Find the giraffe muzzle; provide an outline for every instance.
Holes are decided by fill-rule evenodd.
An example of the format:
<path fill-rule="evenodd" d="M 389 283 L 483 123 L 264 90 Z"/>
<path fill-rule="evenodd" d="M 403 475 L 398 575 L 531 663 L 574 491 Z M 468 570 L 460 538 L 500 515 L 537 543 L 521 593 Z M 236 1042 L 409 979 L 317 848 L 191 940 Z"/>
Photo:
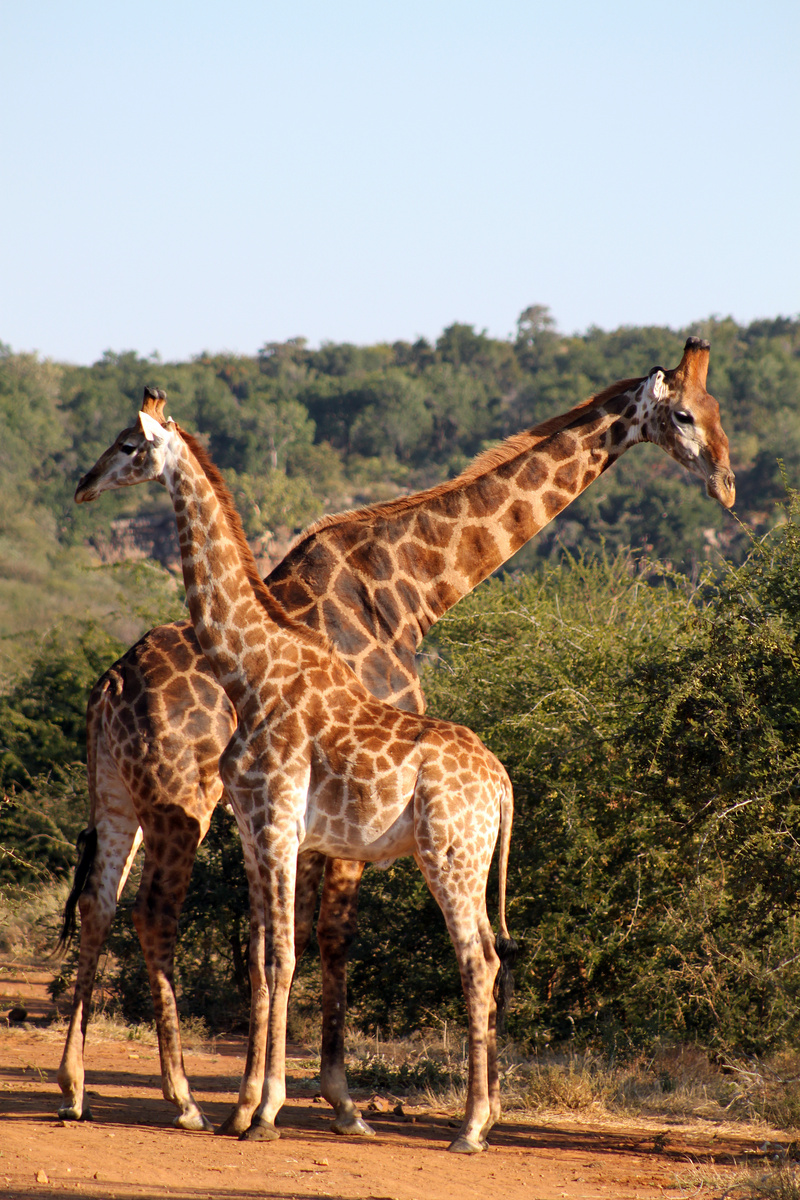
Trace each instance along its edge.
<path fill-rule="evenodd" d="M 78 504 L 94 500 L 98 494 L 98 490 L 94 484 L 93 473 L 89 472 L 79 480 L 74 497 L 74 501 Z"/>
<path fill-rule="evenodd" d="M 706 486 L 707 494 L 712 498 L 717 500 L 727 509 L 732 508 L 735 502 L 736 493 L 735 486 L 735 477 L 733 471 L 729 469 L 717 471 L 709 475 Z"/>

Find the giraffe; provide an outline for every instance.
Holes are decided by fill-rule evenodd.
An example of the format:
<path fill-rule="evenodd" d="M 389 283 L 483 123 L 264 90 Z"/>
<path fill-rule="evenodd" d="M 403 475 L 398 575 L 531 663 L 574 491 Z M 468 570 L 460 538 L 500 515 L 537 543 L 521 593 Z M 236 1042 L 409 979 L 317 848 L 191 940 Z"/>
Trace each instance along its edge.
<path fill-rule="evenodd" d="M 371 693 L 409 711 L 425 711 L 414 658 L 425 633 L 439 617 L 539 531 L 626 450 L 639 441 L 654 441 L 706 483 L 708 493 L 729 508 L 734 502 L 734 483 L 717 403 L 706 391 L 709 343 L 689 337 L 679 366 L 670 371 L 653 368 L 647 376 L 619 381 L 577 407 L 509 440 L 479 457 L 457 478 L 414 496 L 323 519 L 302 536 L 266 581 L 287 612 L 328 636 Z M 234 712 L 203 656 L 189 621 L 152 629 L 100 679 L 90 697 L 87 716 L 89 782 L 93 813 L 75 886 L 65 916 L 65 936 L 70 932 L 80 896 L 81 944 L 74 1003 L 58 1080 L 63 1091 L 62 1118 L 90 1117 L 84 1091 L 83 1047 L 94 972 L 135 848 L 135 838 L 144 830 L 145 867 L 133 912 L 151 979 L 160 1046 L 164 1095 L 180 1109 L 175 1124 L 188 1129 L 210 1127 L 193 1098 L 183 1065 L 172 981 L 175 932 L 194 856 L 222 791 L 216 763 L 233 730 Z M 322 1093 L 334 1109 L 334 1132 L 371 1134 L 348 1093 L 344 1065 L 345 963 L 356 926 L 357 891 L 364 865 L 305 851 L 298 861 L 296 936 L 298 957 L 310 935 L 317 884 L 325 868 L 318 932 L 323 974 Z M 239 1100 L 219 1132 L 240 1134 L 247 1129 L 261 1093 L 264 1036 L 253 1034 Z M 258 954 L 250 950 L 252 994 L 262 986 Z"/>
<path fill-rule="evenodd" d="M 248 864 L 252 906 L 263 941 L 268 995 L 254 999 L 266 1005 L 267 1069 L 262 1101 L 253 1124 L 260 1141 L 278 1137 L 274 1119 L 285 1101 L 286 1010 L 294 966 L 294 895 L 298 852 L 305 848 L 340 857 L 383 862 L 411 853 L 444 915 L 457 957 L 469 1016 L 468 1090 L 464 1122 L 449 1149 L 458 1153 L 479 1153 L 500 1113 L 493 986 L 502 959 L 512 948 L 505 917 L 505 891 L 513 805 L 511 784 L 502 765 L 470 730 L 452 723 L 406 712 L 374 698 L 323 635 L 288 616 L 260 578 L 228 489 L 200 444 L 164 414 L 165 392 L 146 392 L 138 429 L 124 431 L 77 486 L 76 502 L 91 501 L 107 490 L 155 480 L 166 485 L 176 513 L 188 607 L 198 641 L 236 712 L 237 726 L 220 760 L 220 774 L 238 822 Z M 495 942 L 486 910 L 487 876 L 499 834 L 499 933 Z"/>

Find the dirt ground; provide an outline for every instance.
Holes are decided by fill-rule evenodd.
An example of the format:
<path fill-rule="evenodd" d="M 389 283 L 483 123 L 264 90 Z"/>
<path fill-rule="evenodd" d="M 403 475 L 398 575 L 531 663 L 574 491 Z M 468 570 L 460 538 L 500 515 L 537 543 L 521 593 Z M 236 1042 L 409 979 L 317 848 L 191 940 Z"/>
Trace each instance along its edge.
<path fill-rule="evenodd" d="M 315 1090 L 311 1059 L 301 1048 L 291 1046 L 288 1073 L 289 1098 L 281 1119 L 282 1138 L 274 1143 L 252 1143 L 171 1129 L 172 1108 L 162 1099 L 157 1048 L 128 1040 L 87 1040 L 87 1080 L 94 1121 L 64 1124 L 55 1116 L 60 1094 L 56 1080 L 65 1031 L 43 1024 L 52 1010 L 44 989 L 49 975 L 33 967 L 0 965 L 0 1199 L 68 1195 L 106 1200 L 168 1196 L 183 1200 L 225 1200 L 253 1196 L 299 1200 L 455 1200 L 478 1197 L 508 1200 L 618 1200 L 721 1195 L 731 1175 L 747 1161 L 763 1160 L 764 1130 L 743 1132 L 732 1125 L 639 1120 L 635 1122 L 509 1113 L 492 1133 L 488 1152 L 468 1158 L 447 1154 L 457 1113 L 402 1104 L 402 1112 L 365 1112 L 378 1134 L 373 1140 L 339 1138 L 329 1131 L 330 1110 Z M 217 1041 L 210 1050 L 186 1052 L 186 1067 L 198 1100 L 215 1126 L 224 1120 L 237 1090 L 245 1052 L 243 1039 Z M 6 1012 L 21 1001 L 29 1014 L 23 1026 L 7 1023 Z M 365 1111 L 371 1097 L 358 1095 Z"/>

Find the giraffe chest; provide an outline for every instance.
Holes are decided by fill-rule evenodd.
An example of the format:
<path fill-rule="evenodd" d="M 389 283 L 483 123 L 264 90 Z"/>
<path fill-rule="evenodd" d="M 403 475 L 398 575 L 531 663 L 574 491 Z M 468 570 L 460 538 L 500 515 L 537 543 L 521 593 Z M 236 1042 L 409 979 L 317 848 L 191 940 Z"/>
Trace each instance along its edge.
<path fill-rule="evenodd" d="M 308 738 L 292 750 L 293 724 L 289 718 L 284 722 L 269 722 L 252 731 L 238 727 L 220 760 L 220 773 L 238 817 L 257 839 L 267 827 L 276 832 L 280 828 L 298 839 L 298 849 L 319 851 L 333 857 L 378 861 L 408 853 L 413 847 L 413 800 L 419 766 L 412 755 L 399 763 L 347 729 L 341 729 L 316 739 Z"/>

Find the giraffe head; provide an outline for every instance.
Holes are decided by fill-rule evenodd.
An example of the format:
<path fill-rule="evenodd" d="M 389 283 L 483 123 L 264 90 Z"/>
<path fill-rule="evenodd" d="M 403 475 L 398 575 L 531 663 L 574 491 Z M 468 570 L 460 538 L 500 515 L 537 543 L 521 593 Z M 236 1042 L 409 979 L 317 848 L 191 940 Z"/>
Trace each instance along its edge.
<path fill-rule="evenodd" d="M 92 501 L 103 492 L 154 480 L 162 481 L 170 449 L 177 434 L 177 428 L 172 420 L 163 418 L 167 394 L 159 389 L 145 388 L 143 403 L 136 425 L 121 432 L 112 445 L 80 480 L 75 495 L 75 502 L 80 503 Z"/>
<path fill-rule="evenodd" d="M 691 336 L 686 343 L 683 356 L 678 366 L 669 372 L 655 367 L 643 382 L 641 395 L 642 405 L 641 438 L 659 445 L 687 469 L 703 479 L 709 496 L 716 499 L 728 509 L 735 502 L 735 480 L 730 465 L 728 439 L 721 425 L 718 401 L 705 390 L 710 347 L 708 342 Z"/>

